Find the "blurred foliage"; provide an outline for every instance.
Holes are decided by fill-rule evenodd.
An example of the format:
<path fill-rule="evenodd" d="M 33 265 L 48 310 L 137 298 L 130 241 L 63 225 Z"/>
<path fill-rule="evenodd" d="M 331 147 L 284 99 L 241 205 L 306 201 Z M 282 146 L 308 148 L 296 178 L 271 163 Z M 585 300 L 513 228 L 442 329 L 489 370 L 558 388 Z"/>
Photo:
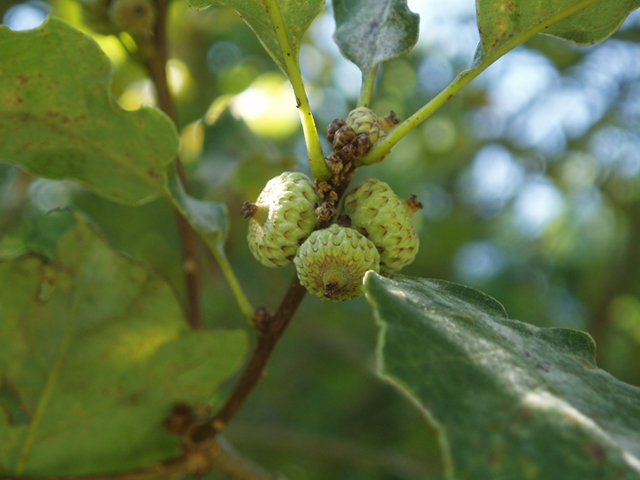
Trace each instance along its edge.
<path fill-rule="evenodd" d="M 635 12 L 612 38 L 595 46 L 581 47 L 540 35 L 496 63 L 396 146 L 385 162 L 359 171 L 353 184 L 373 176 L 388 182 L 402 198 L 415 192 L 426 207 L 415 220 L 422 245 L 416 261 L 401 272 L 408 275 L 449 280 L 472 286 L 499 299 L 511 317 L 543 327 L 563 326 L 588 330 L 596 339 L 599 366 L 625 382 L 640 385 L 640 103 L 640 16 Z M 227 433 L 234 445 L 267 468 L 284 473 L 290 480 L 443 478 L 436 437 L 409 402 L 372 373 L 376 328 L 364 299 L 340 305 L 328 304 L 308 295 L 274 355 L 266 376 Z M 309 171 L 300 127 L 288 120 L 296 117 L 295 106 L 287 94 L 265 97 L 284 78 L 251 31 L 232 10 L 221 7 L 192 12 L 183 1 L 174 0 L 170 8 L 171 82 L 184 141 L 189 134 L 190 162 L 186 165 L 194 197 L 227 203 L 231 222 L 226 252 L 252 302 L 276 308 L 294 272 L 293 268 L 267 269 L 253 259 L 245 242 L 246 222 L 239 213 L 243 201 L 253 199 L 272 176 L 292 168 Z M 35 213 L 70 204 L 91 217 L 118 251 L 149 264 L 182 291 L 179 245 L 172 208 L 162 199 L 137 208 L 108 202 L 72 183 L 30 179 L 27 175 L 0 162 L 0 256 L 33 247 L 20 243 L 32 226 Z M 414 112 L 471 63 L 478 36 L 472 0 L 451 2 L 410 1 L 410 7 L 421 14 L 421 40 L 410 54 L 380 66 L 371 107 L 381 115 L 392 109 L 403 119 Z M 319 131 L 336 117 L 344 118 L 357 99 L 360 73 L 341 56 L 331 37 L 335 27 L 329 10 L 313 23 L 301 47 L 301 62 Z M 113 96 L 129 108 L 152 101 L 154 92 L 143 68 L 126 51 L 127 39 L 94 35 L 114 63 Z M 216 262 L 202 249 L 204 319 L 211 328 L 244 328 L 244 322 Z M 0 17 L 9 26 L 20 19 L 19 6 L 55 14 L 83 29 L 76 0 L 1 2 Z M 185 128 L 206 116 L 195 132 Z"/>

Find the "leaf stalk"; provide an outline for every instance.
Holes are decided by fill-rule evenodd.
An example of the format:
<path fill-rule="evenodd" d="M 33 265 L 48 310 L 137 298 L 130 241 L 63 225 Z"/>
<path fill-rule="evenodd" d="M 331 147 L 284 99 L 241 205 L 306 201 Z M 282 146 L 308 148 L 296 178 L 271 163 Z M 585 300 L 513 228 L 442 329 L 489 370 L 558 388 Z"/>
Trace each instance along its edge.
<path fill-rule="evenodd" d="M 358 101 L 357 106 L 369 107 L 373 91 L 377 69 L 377 65 L 372 68 L 372 70 L 362 74 L 362 81 L 360 93 Z"/>
<path fill-rule="evenodd" d="M 218 263 L 235 297 L 239 307 L 245 319 L 252 328 L 254 327 L 253 321 L 252 321 L 254 310 L 239 282 L 226 256 L 216 248 L 211 247 L 210 250 Z"/>
<path fill-rule="evenodd" d="M 284 57 L 286 73 L 292 86 L 296 100 L 296 104 L 300 117 L 308 153 L 310 168 L 313 175 L 320 180 L 327 180 L 332 177 L 332 172 L 326 164 L 313 115 L 310 106 L 300 71 L 298 58 L 299 52 L 293 48 L 287 28 L 279 5 L 278 0 L 263 0 L 266 10 L 270 17 Z"/>

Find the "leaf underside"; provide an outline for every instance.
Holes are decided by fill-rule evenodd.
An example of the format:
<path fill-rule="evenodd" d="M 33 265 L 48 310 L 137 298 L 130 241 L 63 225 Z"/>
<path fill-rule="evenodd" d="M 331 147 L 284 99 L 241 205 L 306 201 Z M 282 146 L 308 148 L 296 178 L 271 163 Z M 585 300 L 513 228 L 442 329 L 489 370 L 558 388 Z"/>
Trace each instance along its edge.
<path fill-rule="evenodd" d="M 417 43 L 419 31 L 419 15 L 411 12 L 407 6 L 406 0 L 333 0 L 334 14 L 336 22 L 336 29 L 334 37 L 344 56 L 356 64 L 365 75 L 375 70 L 378 64 L 406 53 Z"/>
<path fill-rule="evenodd" d="M 493 299 L 475 290 L 441 281 L 402 277 L 388 279 L 369 271 L 365 280 L 365 290 L 381 329 L 379 347 L 380 374 L 408 395 L 439 431 L 449 479 L 554 479 L 571 480 L 640 479 L 640 389 L 623 383 L 596 367 L 594 341 L 584 332 L 559 328 L 542 329 L 507 318 L 501 306 Z"/>
<path fill-rule="evenodd" d="M 109 60 L 94 40 L 58 18 L 52 17 L 35 30 L 14 32 L 0 25 L 0 161 L 20 165 L 35 175 L 52 179 L 71 179 L 112 200 L 129 204 L 141 204 L 162 192 L 165 170 L 177 154 L 179 142 L 173 123 L 161 111 L 145 106 L 134 112 L 127 112 L 113 102 L 109 92 L 112 68 Z"/>
<path fill-rule="evenodd" d="M 76 225 L 62 233 L 58 241 L 54 260 L 46 261 L 35 254 L 0 263 L 0 284 L 12 286 L 0 291 L 0 475 L 78 475 L 128 470 L 142 467 L 177 456 L 180 452 L 179 439 L 164 431 L 162 424 L 176 403 L 198 404 L 210 401 L 220 384 L 238 369 L 246 350 L 246 336 L 240 331 L 191 331 L 184 320 L 179 302 L 168 284 L 150 270 L 115 253 L 94 230 L 79 220 Z"/>

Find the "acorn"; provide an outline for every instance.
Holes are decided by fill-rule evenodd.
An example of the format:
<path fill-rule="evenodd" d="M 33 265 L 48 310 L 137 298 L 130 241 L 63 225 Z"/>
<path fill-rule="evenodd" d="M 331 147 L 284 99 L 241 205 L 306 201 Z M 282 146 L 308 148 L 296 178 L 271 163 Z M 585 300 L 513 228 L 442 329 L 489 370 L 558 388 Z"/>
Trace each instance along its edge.
<path fill-rule="evenodd" d="M 346 119 L 346 126 L 351 127 L 357 135 L 368 134 L 370 144 L 373 145 L 386 133 L 377 115 L 370 109 L 366 107 L 358 107 L 350 112 Z"/>
<path fill-rule="evenodd" d="M 311 181 L 305 174 L 294 172 L 285 172 L 269 181 L 259 196 L 255 204 L 245 202 L 242 212 L 245 217 L 250 217 L 248 236 L 249 247 L 255 258 L 267 267 L 282 267 L 291 263 L 300 245 L 313 231 L 317 218 L 315 211 L 318 196 Z"/>
<path fill-rule="evenodd" d="M 404 202 L 400 200 L 387 184 L 376 179 L 369 179 L 353 189 L 345 196 L 343 208 L 344 214 L 348 215 L 351 221 L 351 226 L 370 240 L 377 248 L 380 253 L 380 269 L 383 275 L 398 271 L 414 260 L 419 248 L 419 238 L 411 223 L 411 217 L 422 205 L 415 196 Z"/>
<path fill-rule="evenodd" d="M 112 0 L 108 10 L 108 15 L 111 23 L 120 31 L 124 31 L 134 36 L 144 35 L 152 32 L 155 26 L 157 15 L 157 10 L 154 4 L 151 0 Z"/>
<path fill-rule="evenodd" d="M 380 256 L 374 244 L 355 230 L 334 224 L 328 228 L 313 232 L 300 248 L 294 260 L 300 282 L 308 291 L 324 300 L 345 301 L 359 298 L 363 293 L 363 277 L 368 270 L 379 271 L 379 264 Z"/>

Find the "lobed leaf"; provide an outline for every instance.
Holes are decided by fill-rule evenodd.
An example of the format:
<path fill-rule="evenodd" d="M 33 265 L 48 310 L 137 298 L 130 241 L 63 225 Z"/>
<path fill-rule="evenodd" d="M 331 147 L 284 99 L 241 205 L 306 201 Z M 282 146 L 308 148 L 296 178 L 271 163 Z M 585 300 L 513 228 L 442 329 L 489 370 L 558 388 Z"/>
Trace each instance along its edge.
<path fill-rule="evenodd" d="M 165 170 L 177 154 L 179 142 L 177 133 L 171 120 L 158 110 L 145 106 L 134 112 L 127 112 L 114 103 L 109 93 L 109 85 L 112 69 L 110 62 L 94 40 L 58 18 L 52 17 L 35 30 L 14 32 L 0 25 L 0 161 L 20 165 L 35 175 L 52 179 L 71 179 L 112 200 L 129 204 L 141 204 L 162 192 Z"/>
<path fill-rule="evenodd" d="M 539 328 L 507 318 L 501 305 L 489 297 L 472 289 L 442 281 L 403 277 L 391 279 L 369 272 L 365 279 L 365 290 L 381 329 L 379 345 L 379 373 L 411 398 L 419 409 L 438 429 L 449 479 L 551 479 L 574 480 L 639 479 L 640 472 L 640 389 L 621 382 L 596 367 L 594 341 L 584 332 L 559 328 Z"/>
<path fill-rule="evenodd" d="M 176 403 L 198 404 L 210 401 L 221 383 L 239 368 L 247 347 L 246 335 L 238 331 L 191 331 L 184 321 L 179 301 L 167 283 L 148 269 L 117 254 L 85 223 L 78 221 L 76 225 L 60 234 L 54 259 L 50 262 L 35 254 L 0 263 L 0 284 L 12 286 L 0 291 L 0 475 L 56 476 L 104 473 L 138 468 L 180 455 L 179 439 L 164 431 L 163 423 Z"/>
<path fill-rule="evenodd" d="M 395 58 L 410 51 L 418 40 L 419 28 L 419 16 L 409 10 L 406 0 L 333 0 L 333 6 L 336 23 L 336 29 L 334 37 L 345 57 L 355 63 L 365 75 L 375 70 L 379 63 Z"/>
<path fill-rule="evenodd" d="M 279 5 L 293 52 L 284 51 L 283 46 L 279 40 L 269 12 L 268 0 L 186 0 L 190 7 L 197 9 L 203 9 L 213 5 L 218 4 L 230 7 L 237 11 L 257 36 L 264 47 L 279 67 L 289 78 L 299 74 L 288 70 L 285 59 L 285 55 L 292 55 L 297 63 L 303 35 L 311 23 L 323 10 L 324 0 L 273 0 Z"/>
<path fill-rule="evenodd" d="M 476 5 L 481 41 L 482 54 L 486 56 L 496 51 L 516 35 L 541 24 L 553 14 L 580 2 L 576 0 L 545 0 L 532 2 L 525 0 L 477 0 Z M 591 44 L 604 40 L 616 31 L 630 12 L 640 7 L 640 0 L 601 0 L 592 5 L 546 29 L 543 33 L 551 35 L 580 44 Z"/>

